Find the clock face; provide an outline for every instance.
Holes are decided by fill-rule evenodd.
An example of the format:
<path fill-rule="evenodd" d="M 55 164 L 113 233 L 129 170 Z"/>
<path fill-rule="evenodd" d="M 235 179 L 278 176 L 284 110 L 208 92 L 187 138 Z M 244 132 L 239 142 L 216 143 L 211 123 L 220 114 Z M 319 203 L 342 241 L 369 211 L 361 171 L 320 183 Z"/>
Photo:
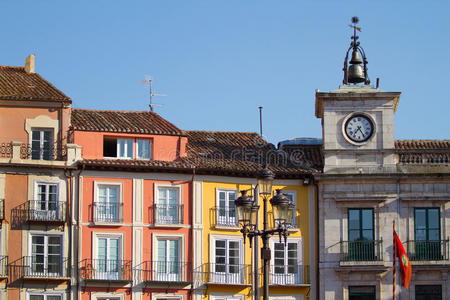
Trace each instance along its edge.
<path fill-rule="evenodd" d="M 364 142 L 368 140 L 372 135 L 374 131 L 374 127 L 372 122 L 367 116 L 360 114 L 352 116 L 348 119 L 345 125 L 345 133 L 349 139 L 355 142 Z"/>

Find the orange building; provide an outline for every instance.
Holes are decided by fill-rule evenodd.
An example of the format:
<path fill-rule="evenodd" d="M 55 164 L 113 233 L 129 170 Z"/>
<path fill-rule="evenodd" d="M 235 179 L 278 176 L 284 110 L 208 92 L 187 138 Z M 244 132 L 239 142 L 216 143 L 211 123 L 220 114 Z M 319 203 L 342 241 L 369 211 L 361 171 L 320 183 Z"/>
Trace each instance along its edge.
<path fill-rule="evenodd" d="M 0 299 L 64 300 L 71 292 L 71 267 L 74 263 L 71 254 L 70 207 L 72 203 L 71 192 L 71 177 L 75 168 L 74 163 L 78 159 L 77 146 L 68 144 L 66 134 L 69 126 L 71 99 L 35 72 L 34 65 L 34 55 L 30 55 L 26 60 L 25 67 L 0 66 L 0 199 L 1 203 L 0 210 L 1 225 L 0 236 Z"/>
<path fill-rule="evenodd" d="M 192 245 L 191 241 L 192 199 L 192 167 L 181 159 L 186 155 L 187 138 L 182 131 L 155 113 L 149 112 L 106 111 L 72 109 L 71 135 L 75 144 L 82 146 L 83 159 L 79 163 L 80 171 L 77 176 L 75 185 L 78 192 L 74 214 L 74 220 L 77 229 L 74 238 L 79 264 L 77 272 L 80 279 L 78 291 L 81 300 L 89 300 L 112 299 L 116 300 L 147 299 L 155 300 L 165 298 L 185 300 L 190 299 L 190 290 L 192 286 Z"/>

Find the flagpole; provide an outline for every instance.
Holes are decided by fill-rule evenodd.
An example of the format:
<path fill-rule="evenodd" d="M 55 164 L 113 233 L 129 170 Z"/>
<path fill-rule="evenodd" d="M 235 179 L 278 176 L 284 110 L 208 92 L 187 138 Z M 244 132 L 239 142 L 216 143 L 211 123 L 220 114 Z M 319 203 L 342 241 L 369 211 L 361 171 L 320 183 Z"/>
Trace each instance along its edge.
<path fill-rule="evenodd" d="M 396 260 L 395 262 L 396 254 L 396 248 L 395 231 L 395 220 L 393 220 L 393 300 L 395 300 L 396 296 L 395 292 L 396 288 Z"/>

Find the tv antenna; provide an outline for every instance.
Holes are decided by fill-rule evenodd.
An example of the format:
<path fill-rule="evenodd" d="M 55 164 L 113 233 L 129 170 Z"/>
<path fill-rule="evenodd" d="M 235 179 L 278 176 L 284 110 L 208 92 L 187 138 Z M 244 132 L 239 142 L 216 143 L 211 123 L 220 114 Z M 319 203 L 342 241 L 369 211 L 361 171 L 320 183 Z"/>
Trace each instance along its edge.
<path fill-rule="evenodd" d="M 155 96 L 168 96 L 165 94 L 158 94 L 153 92 L 152 85 L 153 78 L 149 75 L 145 75 L 145 79 L 143 80 L 139 80 L 139 84 L 143 84 L 149 87 L 149 107 L 151 112 L 153 112 L 155 106 L 162 106 L 162 104 L 159 104 L 153 103 L 152 98 Z"/>

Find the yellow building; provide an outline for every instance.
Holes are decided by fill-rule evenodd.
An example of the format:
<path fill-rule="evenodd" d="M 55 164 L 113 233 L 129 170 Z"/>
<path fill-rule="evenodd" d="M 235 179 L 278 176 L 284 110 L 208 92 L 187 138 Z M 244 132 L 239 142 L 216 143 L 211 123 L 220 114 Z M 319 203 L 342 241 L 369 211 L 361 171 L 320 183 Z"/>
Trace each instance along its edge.
<path fill-rule="evenodd" d="M 272 196 L 278 188 L 286 194 L 295 206 L 295 212 L 286 242 L 278 236 L 271 236 L 270 241 L 271 257 L 269 273 L 269 293 L 271 300 L 286 299 L 298 300 L 315 299 L 316 257 L 315 200 L 315 188 L 310 182 L 311 171 L 299 165 L 293 164 L 289 157 L 281 155 L 276 149 L 254 133 L 188 131 L 188 155 L 197 167 L 194 181 L 193 214 L 194 270 L 194 299 L 227 300 L 244 300 L 262 297 L 262 264 L 260 257 L 261 239 L 250 241 L 244 238 L 237 220 L 234 200 L 239 196 L 239 191 L 245 191 L 252 196 L 257 185 L 256 172 L 263 167 L 260 162 L 265 161 L 275 174 L 272 191 Z M 263 229 L 263 218 L 262 214 L 263 198 L 259 197 L 260 210 L 259 229 Z M 271 219 L 271 205 L 268 204 L 268 219 Z M 269 221 L 269 229 L 274 227 L 273 221 Z"/>

